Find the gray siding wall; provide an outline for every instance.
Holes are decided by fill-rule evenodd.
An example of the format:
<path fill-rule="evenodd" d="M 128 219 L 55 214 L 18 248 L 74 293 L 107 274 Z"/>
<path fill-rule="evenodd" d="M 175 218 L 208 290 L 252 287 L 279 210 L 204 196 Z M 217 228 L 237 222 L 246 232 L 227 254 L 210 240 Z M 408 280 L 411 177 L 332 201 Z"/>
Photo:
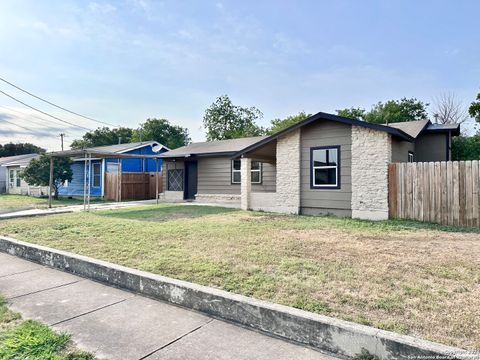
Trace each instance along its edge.
<path fill-rule="evenodd" d="M 444 133 L 438 133 L 436 134 L 428 134 L 420 135 L 417 139 L 415 143 L 415 161 L 423 162 L 438 161 L 447 161 L 447 144 L 448 134 Z"/>
<path fill-rule="evenodd" d="M 351 147 L 352 141 L 351 132 L 351 125 L 326 121 L 324 122 L 319 122 L 303 127 L 301 133 L 301 197 L 300 201 L 301 213 L 310 215 L 323 214 L 331 214 L 341 216 L 351 216 L 351 200 L 352 196 L 351 177 Z M 310 185 L 311 181 L 310 176 L 310 147 L 333 146 L 335 145 L 340 146 L 340 173 L 341 189 L 311 189 Z"/>
<path fill-rule="evenodd" d="M 231 159 L 228 157 L 217 157 L 213 158 L 203 158 L 198 160 L 198 194 L 240 194 L 240 184 L 231 184 Z M 276 177 L 276 170 L 274 164 L 263 163 L 262 184 L 252 184 L 252 192 L 271 192 L 275 191 Z"/>
<path fill-rule="evenodd" d="M 199 194 L 240 194 L 240 184 L 231 185 L 231 167 L 230 158 L 226 157 L 219 157 L 217 158 L 203 158 L 198 160 L 198 185 L 197 189 Z"/>
<path fill-rule="evenodd" d="M 0 165 L 0 193 L 4 193 L 6 192 L 7 180 L 7 173 L 6 168 Z"/>
<path fill-rule="evenodd" d="M 415 144 L 412 142 L 404 141 L 394 138 L 392 138 L 392 162 L 408 162 L 408 152 L 411 151 L 415 153 Z M 415 156 L 416 158 L 416 153 Z"/>

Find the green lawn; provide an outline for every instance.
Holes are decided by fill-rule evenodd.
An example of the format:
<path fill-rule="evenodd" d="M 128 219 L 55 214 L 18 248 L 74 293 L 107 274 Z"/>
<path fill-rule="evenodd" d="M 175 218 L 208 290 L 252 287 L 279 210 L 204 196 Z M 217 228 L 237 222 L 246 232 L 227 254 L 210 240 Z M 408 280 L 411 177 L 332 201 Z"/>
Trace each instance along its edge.
<path fill-rule="evenodd" d="M 418 336 L 451 345 L 472 349 L 480 349 L 480 248 L 480 228 L 458 228 L 404 221 L 374 222 L 326 217 L 289 216 L 204 206 L 170 205 L 150 206 L 100 212 L 67 214 L 44 217 L 3 221 L 0 232 L 19 239 L 68 251 L 175 278 L 224 289 L 229 291 L 385 329 Z"/>
<path fill-rule="evenodd" d="M 53 331 L 47 326 L 36 321 L 29 320 L 23 321 L 20 315 L 9 310 L 4 299 L 0 296 L 0 359 L 41 359 L 64 360 L 95 360 L 92 354 L 80 351 L 73 348 L 70 336 L 66 334 L 59 334 Z"/>
<path fill-rule="evenodd" d="M 0 194 L 0 212 L 18 210 L 38 208 L 48 208 L 48 198 L 40 198 L 31 196 L 21 195 Z M 83 204 L 83 199 L 78 199 L 61 198 L 52 201 L 52 206 L 57 207 L 73 205 Z M 91 200 L 92 204 L 94 202 L 102 201 L 100 200 Z"/>

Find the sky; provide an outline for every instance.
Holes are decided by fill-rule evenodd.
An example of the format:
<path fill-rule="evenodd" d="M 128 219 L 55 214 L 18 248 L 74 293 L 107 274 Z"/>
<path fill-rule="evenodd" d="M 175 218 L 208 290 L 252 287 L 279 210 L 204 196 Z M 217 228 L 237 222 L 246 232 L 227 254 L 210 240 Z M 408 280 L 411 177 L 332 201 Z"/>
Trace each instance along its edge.
<path fill-rule="evenodd" d="M 466 107 L 480 91 L 480 32 L 478 28 L 479 1 L 411 1 L 407 0 L 363 1 L 283 1 L 279 0 L 235 1 L 166 1 L 132 0 L 102 1 L 0 0 L 0 77 L 66 108 L 108 123 L 135 128 L 149 117 L 168 118 L 172 123 L 188 128 L 194 141 L 205 140 L 202 119 L 206 108 L 220 95 L 227 94 L 236 105 L 257 107 L 265 114 L 259 125 L 267 126 L 271 119 L 284 117 L 303 111 L 308 113 L 333 112 L 337 109 L 355 106 L 368 108 L 379 101 L 412 97 L 433 104 L 441 94 L 453 93 Z M 85 130 L 63 123 L 31 110 L 0 93 L 0 143 L 28 141 L 53 151 L 60 148 L 60 133 L 66 133 L 66 147 L 75 139 L 80 138 Z M 64 112 L 29 96 L 0 81 L 0 90 L 48 113 L 81 127 L 92 129 L 102 125 Z"/>

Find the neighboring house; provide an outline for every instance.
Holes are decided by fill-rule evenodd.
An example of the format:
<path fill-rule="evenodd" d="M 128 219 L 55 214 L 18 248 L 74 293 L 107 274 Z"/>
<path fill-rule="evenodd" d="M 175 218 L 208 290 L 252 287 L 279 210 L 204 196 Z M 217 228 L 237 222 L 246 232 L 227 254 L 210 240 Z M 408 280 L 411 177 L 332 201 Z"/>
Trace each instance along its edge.
<path fill-rule="evenodd" d="M 48 196 L 48 187 L 36 186 L 32 186 L 26 183 L 21 177 L 21 173 L 28 165 L 32 159 L 39 157 L 36 153 L 20 155 L 0 159 L 0 168 L 5 170 L 3 175 L 6 185 L 6 193 L 11 194 L 16 194 L 36 196 Z"/>
<path fill-rule="evenodd" d="M 7 177 L 7 168 L 3 166 L 2 165 L 14 160 L 18 156 L 11 156 L 7 157 L 4 157 L 0 158 L 0 194 L 5 193 L 6 193 L 7 189 L 8 180 Z M 27 154 L 25 155 L 18 155 L 21 156 L 27 156 L 31 154 Z"/>
<path fill-rule="evenodd" d="M 388 164 L 392 162 L 423 161 L 450 161 L 451 136 L 459 135 L 459 125 L 437 125 L 424 121 L 379 125 L 320 112 L 284 130 L 270 136 L 196 143 L 163 153 L 164 165 L 165 200 L 194 200 L 206 202 L 231 202 L 247 209 L 311 215 L 325 214 L 366 219 L 388 219 Z"/>
<path fill-rule="evenodd" d="M 91 158 L 91 168 L 87 170 L 87 182 L 89 182 L 91 197 L 103 197 L 105 194 L 105 187 L 106 173 L 115 173 L 119 172 L 119 167 L 121 162 L 123 173 L 156 172 L 156 163 L 154 159 L 136 158 L 125 158 L 120 160 L 115 158 Z M 157 155 L 169 150 L 168 148 L 154 141 L 142 142 L 120 144 L 108 146 L 93 147 L 88 149 L 102 153 L 126 154 L 131 155 Z M 73 174 L 71 182 L 65 182 L 59 189 L 59 196 L 78 197 L 84 197 L 84 189 L 85 157 L 72 159 L 74 163 L 71 167 Z M 162 165 L 161 159 L 158 163 L 159 171 Z"/>

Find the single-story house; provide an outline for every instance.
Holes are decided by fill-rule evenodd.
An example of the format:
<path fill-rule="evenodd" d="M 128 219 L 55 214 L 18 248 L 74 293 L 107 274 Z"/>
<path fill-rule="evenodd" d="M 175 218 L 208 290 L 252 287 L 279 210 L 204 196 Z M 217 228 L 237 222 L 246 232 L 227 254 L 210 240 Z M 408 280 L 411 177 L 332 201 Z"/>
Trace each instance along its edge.
<path fill-rule="evenodd" d="M 5 181 L 5 192 L 9 194 L 16 194 L 36 196 L 48 196 L 48 187 L 42 186 L 32 186 L 26 183 L 21 177 L 21 173 L 27 166 L 31 160 L 40 156 L 39 154 L 35 153 L 19 155 L 0 159 L 0 167 L 3 171 L 3 175 L 0 175 Z"/>
<path fill-rule="evenodd" d="M 92 157 L 90 170 L 88 166 L 89 161 L 87 159 L 87 167 L 85 165 L 85 157 L 81 157 L 73 158 L 72 170 L 73 174 L 71 182 L 66 182 L 59 188 L 59 195 L 67 197 L 84 197 L 84 182 L 85 168 L 87 168 L 87 178 L 90 188 L 90 196 L 96 198 L 105 196 L 105 182 L 107 173 L 119 173 L 121 164 L 121 173 L 155 173 L 157 165 L 155 159 L 147 158 L 108 158 L 109 153 L 115 154 L 138 155 L 158 155 L 170 149 L 155 141 L 142 142 L 128 143 L 88 148 L 89 150 L 103 154 L 108 154 L 101 157 Z M 158 160 L 158 171 L 161 171 L 162 161 Z"/>
<path fill-rule="evenodd" d="M 271 136 L 245 138 L 229 140 L 195 143 L 162 154 L 165 191 L 164 196 L 167 201 L 195 200 L 205 202 L 230 202 L 247 209 L 310 215 L 330 214 L 339 216 L 369 219 L 388 219 L 388 164 L 392 162 L 407 162 L 450 161 L 452 136 L 459 135 L 459 125 L 436 125 L 427 120 L 380 125 L 320 112 Z"/>
<path fill-rule="evenodd" d="M 8 192 L 7 191 L 7 185 L 9 182 L 9 180 L 7 176 L 7 168 L 1 165 L 3 165 L 11 161 L 13 161 L 17 159 L 21 159 L 23 157 L 31 155 L 29 154 L 26 154 L 22 155 L 4 157 L 0 157 L 0 194 Z M 15 180 L 15 175 L 13 172 L 13 180 Z M 15 183 L 15 181 L 12 182 Z"/>

